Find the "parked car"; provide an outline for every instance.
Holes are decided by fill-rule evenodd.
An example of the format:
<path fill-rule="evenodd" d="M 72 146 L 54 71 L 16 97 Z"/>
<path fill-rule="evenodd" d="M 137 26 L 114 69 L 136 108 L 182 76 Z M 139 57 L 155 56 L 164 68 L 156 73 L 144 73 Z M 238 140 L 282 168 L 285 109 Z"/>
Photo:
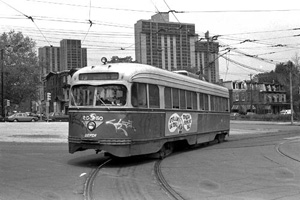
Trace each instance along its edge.
<path fill-rule="evenodd" d="M 284 110 L 280 111 L 280 114 L 286 115 L 291 114 L 291 109 L 287 109 L 289 110 Z"/>
<path fill-rule="evenodd" d="M 6 121 L 11 122 L 33 122 L 38 121 L 38 117 L 32 116 L 30 116 L 26 113 L 16 113 L 14 114 L 9 116 L 5 118 Z"/>
<path fill-rule="evenodd" d="M 68 115 L 61 113 L 56 112 L 53 112 L 49 113 L 49 121 L 69 121 L 69 115 Z M 46 121 L 47 121 L 47 116 L 45 115 L 43 115 L 43 120 Z"/>
<path fill-rule="evenodd" d="M 0 117 L 0 122 L 4 122 L 5 121 L 4 116 L 3 118 L 1 114 Z"/>
<path fill-rule="evenodd" d="M 25 112 L 27 115 L 32 116 L 39 117 L 39 115 L 35 113 L 29 112 Z"/>
<path fill-rule="evenodd" d="M 230 114 L 231 117 L 236 117 L 240 116 L 240 114 L 235 112 L 233 112 L 231 113 Z"/>

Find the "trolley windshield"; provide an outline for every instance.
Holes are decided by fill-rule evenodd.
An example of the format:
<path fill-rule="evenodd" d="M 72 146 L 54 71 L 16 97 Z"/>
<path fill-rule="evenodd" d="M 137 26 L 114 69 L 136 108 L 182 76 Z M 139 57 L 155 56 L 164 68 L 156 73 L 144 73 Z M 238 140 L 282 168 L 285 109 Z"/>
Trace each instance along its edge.
<path fill-rule="evenodd" d="M 84 85 L 79 85 L 73 86 L 71 92 L 70 97 L 72 106 L 123 106 L 126 104 L 127 88 L 123 85 L 111 84 L 113 85 L 102 85 L 98 86 Z"/>

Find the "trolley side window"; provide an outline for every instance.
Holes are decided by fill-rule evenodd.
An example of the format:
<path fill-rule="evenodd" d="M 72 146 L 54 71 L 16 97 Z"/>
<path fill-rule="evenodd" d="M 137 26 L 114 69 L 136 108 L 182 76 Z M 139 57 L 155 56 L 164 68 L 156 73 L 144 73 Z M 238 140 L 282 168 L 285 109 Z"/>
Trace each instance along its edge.
<path fill-rule="evenodd" d="M 200 110 L 208 110 L 209 108 L 208 99 L 208 95 L 203 93 L 199 93 L 199 97 L 200 105 L 199 103 L 200 107 Z"/>
<path fill-rule="evenodd" d="M 224 99 L 225 107 L 225 111 L 227 111 L 228 113 L 229 109 L 229 100 L 225 98 Z"/>
<path fill-rule="evenodd" d="M 173 104 L 173 108 L 178 109 L 179 109 L 179 89 L 173 88 L 172 89 L 172 95 L 173 99 L 172 100 Z"/>
<path fill-rule="evenodd" d="M 147 85 L 143 83 L 133 83 L 132 88 L 132 93 L 131 98 L 132 106 L 137 107 L 147 107 Z"/>
<path fill-rule="evenodd" d="M 164 92 L 165 104 L 165 108 L 172 108 L 172 97 L 171 88 L 169 87 L 165 87 Z"/>
<path fill-rule="evenodd" d="M 158 108 L 160 107 L 159 96 L 160 96 L 159 93 L 159 89 L 157 85 L 149 84 L 149 107 L 152 108 Z"/>
<path fill-rule="evenodd" d="M 204 110 L 209 110 L 209 106 L 208 95 L 207 94 L 203 94 L 204 98 Z"/>
<path fill-rule="evenodd" d="M 185 90 L 180 90 L 180 109 L 186 109 L 186 101 Z"/>
<path fill-rule="evenodd" d="M 197 96 L 196 92 L 191 92 L 192 96 L 191 100 L 192 98 L 192 108 L 193 110 L 197 110 Z"/>
<path fill-rule="evenodd" d="M 186 91 L 186 101 L 187 109 L 192 109 L 192 102 L 191 91 Z"/>
<path fill-rule="evenodd" d="M 200 110 L 205 110 L 204 99 L 204 94 L 203 93 L 199 93 L 199 100 L 200 104 L 199 102 L 200 108 Z"/>
<path fill-rule="evenodd" d="M 210 97 L 211 111 L 215 111 L 215 96 L 211 95 Z"/>

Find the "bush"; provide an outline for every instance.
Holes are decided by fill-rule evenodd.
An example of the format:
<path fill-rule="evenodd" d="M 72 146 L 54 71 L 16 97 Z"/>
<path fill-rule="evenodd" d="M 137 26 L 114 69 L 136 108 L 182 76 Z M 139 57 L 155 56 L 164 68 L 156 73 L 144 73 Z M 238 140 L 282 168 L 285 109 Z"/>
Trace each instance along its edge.
<path fill-rule="evenodd" d="M 234 119 L 237 119 L 259 121 L 290 121 L 291 119 L 291 115 L 287 115 L 273 114 L 256 114 L 252 115 L 241 115 L 237 118 Z M 294 116 L 294 120 L 295 120 L 298 118 Z"/>

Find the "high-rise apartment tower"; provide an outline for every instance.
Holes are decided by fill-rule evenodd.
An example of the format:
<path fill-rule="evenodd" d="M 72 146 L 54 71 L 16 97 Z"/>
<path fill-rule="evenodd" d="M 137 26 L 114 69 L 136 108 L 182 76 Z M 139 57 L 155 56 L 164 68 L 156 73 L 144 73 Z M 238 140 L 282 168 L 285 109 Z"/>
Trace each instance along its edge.
<path fill-rule="evenodd" d="M 205 42 L 198 42 L 198 35 L 195 31 L 195 25 L 189 23 L 169 22 L 169 13 L 159 13 L 151 17 L 151 20 L 139 20 L 135 25 L 135 55 L 137 62 L 152 65 L 164 69 L 171 70 L 169 71 L 182 69 L 201 74 L 210 82 L 218 82 L 219 72 L 217 59 L 218 49 L 218 43 L 208 40 Z"/>

